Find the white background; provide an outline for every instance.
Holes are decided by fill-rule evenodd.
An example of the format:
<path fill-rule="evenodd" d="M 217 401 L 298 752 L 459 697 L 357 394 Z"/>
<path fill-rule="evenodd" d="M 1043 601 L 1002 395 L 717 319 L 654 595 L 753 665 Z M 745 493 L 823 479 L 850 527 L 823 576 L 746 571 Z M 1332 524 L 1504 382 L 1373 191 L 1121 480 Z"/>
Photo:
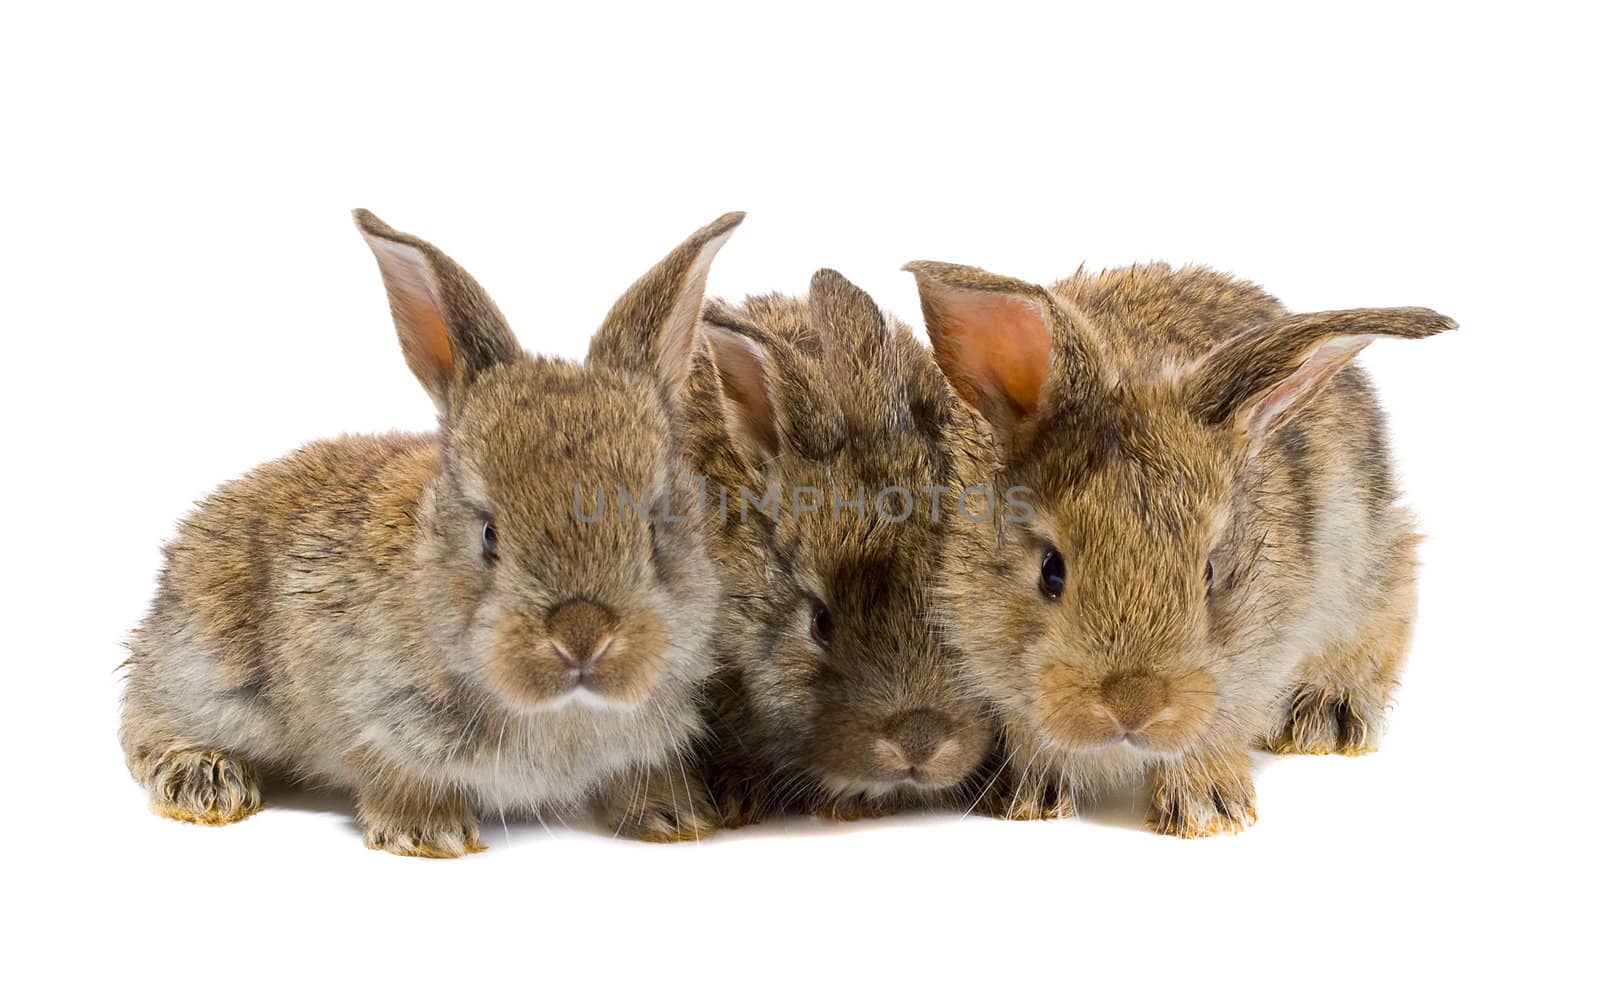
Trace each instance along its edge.
<path fill-rule="evenodd" d="M 1594 370 L 1596 33 L 1587 8 L 1375 5 L 1089 8 L 920 3 L 882 11 L 808 2 L 469 13 L 463 6 L 9 6 L 0 21 L 0 247 L 5 385 L 4 751 L 4 972 L 20 983 L 229 995 L 287 988 L 565 994 L 919 991 L 1360 993 L 1405 984 L 1591 988 L 1596 894 Z M 730 208 L 750 215 L 714 267 L 713 294 L 803 289 L 813 268 L 832 265 L 920 326 L 908 258 L 947 258 L 1037 280 L 1144 259 L 1205 262 L 1259 282 L 1295 309 L 1424 304 L 1454 315 L 1462 329 L 1423 343 L 1377 344 L 1365 356 L 1390 411 L 1403 480 L 1429 536 L 1416 645 L 1383 752 L 1367 758 L 1262 760 L 1259 825 L 1239 837 L 1184 843 L 1145 832 L 1132 797 L 1053 825 L 939 817 L 765 827 L 676 848 L 618 843 L 586 829 L 486 822 L 487 853 L 463 862 L 410 861 L 364 850 L 343 801 L 300 795 L 226 830 L 156 819 L 123 768 L 114 733 L 121 638 L 145 610 L 163 541 L 187 506 L 220 481 L 319 435 L 431 425 L 431 407 L 400 361 L 373 261 L 347 217 L 359 205 L 446 248 L 489 287 L 529 348 L 576 357 L 615 295 L 691 230 Z"/>

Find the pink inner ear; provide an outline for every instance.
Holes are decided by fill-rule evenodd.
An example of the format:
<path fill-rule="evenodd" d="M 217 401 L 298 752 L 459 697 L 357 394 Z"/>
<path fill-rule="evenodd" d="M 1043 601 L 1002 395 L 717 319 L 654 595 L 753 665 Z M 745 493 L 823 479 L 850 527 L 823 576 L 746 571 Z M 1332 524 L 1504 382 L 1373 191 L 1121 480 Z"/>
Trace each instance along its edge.
<path fill-rule="evenodd" d="M 967 401 L 993 417 L 996 405 L 1006 406 L 1011 417 L 1032 415 L 1038 405 L 1041 387 L 1048 373 L 1051 342 L 1049 330 L 1037 304 L 1003 294 L 945 290 L 934 299 L 940 321 L 929 325 L 936 355 L 958 391 Z"/>
<path fill-rule="evenodd" d="M 724 396 L 736 410 L 741 424 L 740 429 L 757 448 L 769 454 L 777 450 L 777 432 L 774 405 L 768 388 L 763 359 L 755 346 L 736 334 L 725 332 L 707 325 L 706 336 L 716 363 Z"/>
<path fill-rule="evenodd" d="M 1297 406 L 1313 398 L 1325 383 L 1374 339 L 1369 335 L 1335 337 L 1319 344 L 1291 375 L 1266 394 L 1247 412 L 1245 430 L 1249 435 L 1259 435 L 1269 432 L 1282 422 Z"/>
<path fill-rule="evenodd" d="M 453 353 L 448 330 L 431 273 L 420 251 L 412 246 L 368 235 L 367 240 L 376 256 L 390 296 L 404 353 L 414 373 L 430 388 L 447 386 L 453 373 Z"/>
<path fill-rule="evenodd" d="M 675 395 L 688 375 L 697 341 L 695 333 L 703 302 L 709 268 L 715 256 L 732 235 L 732 228 L 712 238 L 702 246 L 684 278 L 684 285 L 671 305 L 669 314 L 661 331 L 658 358 L 658 375 Z"/>

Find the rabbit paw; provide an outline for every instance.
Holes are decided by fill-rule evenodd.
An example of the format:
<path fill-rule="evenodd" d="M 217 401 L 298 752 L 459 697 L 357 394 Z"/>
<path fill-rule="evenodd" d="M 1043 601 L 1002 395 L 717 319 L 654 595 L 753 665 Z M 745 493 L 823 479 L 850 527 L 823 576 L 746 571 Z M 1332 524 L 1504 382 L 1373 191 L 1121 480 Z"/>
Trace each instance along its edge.
<path fill-rule="evenodd" d="M 717 806 L 720 827 L 724 829 L 736 829 L 757 823 L 769 812 L 757 794 L 728 789 L 718 795 Z"/>
<path fill-rule="evenodd" d="M 654 770 L 614 784 L 603 793 L 600 804 L 604 821 L 618 834 L 645 842 L 668 843 L 700 840 L 711 835 L 721 825 L 719 812 L 703 782 L 692 773 L 684 773 L 674 768 Z"/>
<path fill-rule="evenodd" d="M 382 798 L 375 800 L 363 794 L 357 806 L 364 832 L 364 841 L 368 848 L 398 855 L 428 858 L 456 858 L 483 851 L 487 847 L 480 841 L 477 821 L 468 806 L 461 800 L 449 800 L 428 806 Z"/>
<path fill-rule="evenodd" d="M 736 829 L 757 823 L 779 812 L 771 795 L 772 777 L 759 775 L 751 771 L 729 766 L 715 771 L 715 780 L 708 793 L 714 798 L 719 827 L 723 829 Z"/>
<path fill-rule="evenodd" d="M 1278 730 L 1264 740 L 1264 748 L 1279 754 L 1330 754 L 1361 755 L 1376 750 L 1384 707 L 1367 704 L 1341 690 L 1303 685 L 1296 690 L 1285 711 Z"/>
<path fill-rule="evenodd" d="M 816 816 L 832 821 L 847 822 L 891 816 L 897 812 L 887 800 L 852 797 L 832 800 L 818 805 L 813 812 Z"/>
<path fill-rule="evenodd" d="M 259 810 L 261 805 L 260 784 L 254 768 L 246 762 L 220 751 L 208 749 L 182 749 L 165 752 L 153 761 L 144 779 L 151 793 L 152 808 L 161 815 L 180 821 L 209 825 L 224 825 L 244 819 Z"/>
<path fill-rule="evenodd" d="M 1036 777 L 1019 782 L 1014 778 L 1002 778 L 995 781 L 985 792 L 975 809 L 981 813 L 1004 820 L 1049 820 L 1074 817 L 1077 812 L 1071 793 L 1054 779 Z"/>
<path fill-rule="evenodd" d="M 1196 838 L 1242 831 L 1257 821 L 1254 785 L 1248 769 L 1248 758 L 1240 754 L 1237 758 L 1223 762 L 1186 759 L 1162 770 L 1157 777 L 1152 798 L 1152 815 L 1149 823 L 1155 832 L 1185 838 Z"/>

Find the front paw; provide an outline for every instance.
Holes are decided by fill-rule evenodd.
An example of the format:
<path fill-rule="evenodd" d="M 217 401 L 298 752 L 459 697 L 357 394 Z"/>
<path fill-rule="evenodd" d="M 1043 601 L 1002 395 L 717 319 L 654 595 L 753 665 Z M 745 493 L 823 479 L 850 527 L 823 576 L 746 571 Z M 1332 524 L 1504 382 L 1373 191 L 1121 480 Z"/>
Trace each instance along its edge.
<path fill-rule="evenodd" d="M 1257 821 L 1254 785 L 1248 767 L 1248 758 L 1241 753 L 1223 760 L 1185 759 L 1159 770 L 1152 797 L 1151 829 L 1159 833 L 1189 839 L 1242 831 Z"/>
<path fill-rule="evenodd" d="M 830 800 L 819 804 L 811 811 L 814 815 L 831 821 L 850 822 L 861 820 L 887 817 L 896 813 L 896 809 L 883 799 L 871 799 L 859 797 Z"/>
<path fill-rule="evenodd" d="M 603 790 L 598 801 L 602 819 L 617 834 L 645 842 L 668 843 L 700 840 L 713 834 L 720 825 L 720 814 L 702 780 L 693 773 L 675 769 L 659 768 L 614 781 Z"/>
<path fill-rule="evenodd" d="M 760 794 L 743 787 L 728 787 L 721 790 L 717 795 L 717 809 L 720 829 L 738 829 L 757 823 L 770 813 Z"/>
<path fill-rule="evenodd" d="M 991 782 L 972 810 L 998 819 L 1027 821 L 1071 818 L 1077 814 L 1074 799 L 1064 783 L 1046 774 L 1029 776 L 1008 773 Z"/>
<path fill-rule="evenodd" d="M 1383 722 L 1384 704 L 1348 691 L 1303 684 L 1295 690 L 1280 719 L 1278 730 L 1263 740 L 1263 748 L 1279 754 L 1328 754 L 1361 755 L 1376 750 Z"/>
<path fill-rule="evenodd" d="M 152 808 L 159 814 L 176 820 L 207 825 L 224 825 L 241 820 L 255 813 L 261 806 L 259 777 L 248 762 L 220 751 L 209 749 L 178 749 L 163 753 L 148 764 L 144 779 L 150 791 Z"/>
<path fill-rule="evenodd" d="M 397 855 L 427 858 L 457 858 L 482 851 L 487 848 L 480 840 L 477 820 L 463 801 L 452 800 L 426 807 L 414 801 L 397 801 L 393 797 L 375 800 L 369 795 L 362 795 L 358 802 L 358 813 L 367 847 Z"/>

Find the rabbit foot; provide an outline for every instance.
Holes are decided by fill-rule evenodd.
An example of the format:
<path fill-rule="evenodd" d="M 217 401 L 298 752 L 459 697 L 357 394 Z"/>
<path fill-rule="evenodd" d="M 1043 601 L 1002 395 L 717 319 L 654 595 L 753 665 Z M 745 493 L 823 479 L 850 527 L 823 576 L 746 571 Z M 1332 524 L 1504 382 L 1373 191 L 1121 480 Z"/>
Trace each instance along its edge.
<path fill-rule="evenodd" d="M 755 795 L 730 790 L 719 795 L 717 806 L 720 829 L 736 829 L 757 823 L 768 811 Z"/>
<path fill-rule="evenodd" d="M 419 798 L 363 793 L 358 798 L 358 814 L 364 830 L 364 841 L 368 848 L 398 855 L 428 858 L 456 858 L 483 851 L 487 848 L 480 840 L 477 820 L 465 802 L 457 798 L 426 805 Z"/>
<path fill-rule="evenodd" d="M 686 774 L 674 768 L 654 770 L 615 782 L 602 794 L 600 801 L 603 819 L 617 834 L 650 843 L 669 843 L 700 840 L 713 834 L 721 824 L 719 812 L 703 782 L 691 772 Z"/>
<path fill-rule="evenodd" d="M 207 749 L 180 749 L 166 752 L 155 758 L 143 780 L 151 793 L 152 810 L 163 816 L 185 822 L 209 825 L 223 825 L 242 820 L 259 810 L 261 805 L 260 786 L 256 772 L 249 763 L 217 750 Z"/>
<path fill-rule="evenodd" d="M 1008 779 L 996 780 L 976 807 L 979 812 L 999 819 L 1024 821 L 1061 819 L 1074 817 L 1077 812 L 1071 793 L 1063 786 L 1047 778 L 1030 779 L 1020 784 Z"/>
<path fill-rule="evenodd" d="M 1152 800 L 1151 828 L 1156 832 L 1188 839 L 1240 832 L 1254 824 L 1257 819 L 1253 781 L 1248 770 L 1248 758 L 1240 753 L 1237 758 L 1224 761 L 1187 759 L 1162 769 L 1156 779 Z"/>
<path fill-rule="evenodd" d="M 765 806 L 752 795 L 731 790 L 717 794 L 717 828 L 740 828 L 756 824 L 766 812 Z"/>
<path fill-rule="evenodd" d="M 896 809 L 889 805 L 888 801 L 854 797 L 833 800 L 819 805 L 813 812 L 816 816 L 832 821 L 847 822 L 891 816 L 896 813 Z"/>
<path fill-rule="evenodd" d="M 719 827 L 723 829 L 736 829 L 757 823 L 779 811 L 770 793 L 775 778 L 771 775 L 732 766 L 724 766 L 715 776 L 713 788 L 708 791 L 715 800 Z"/>
<path fill-rule="evenodd" d="M 1264 748 L 1279 754 L 1330 754 L 1361 755 L 1376 750 L 1383 710 L 1381 704 L 1375 708 L 1342 690 L 1302 685 L 1295 692 L 1284 714 L 1278 730 L 1264 740 Z"/>

